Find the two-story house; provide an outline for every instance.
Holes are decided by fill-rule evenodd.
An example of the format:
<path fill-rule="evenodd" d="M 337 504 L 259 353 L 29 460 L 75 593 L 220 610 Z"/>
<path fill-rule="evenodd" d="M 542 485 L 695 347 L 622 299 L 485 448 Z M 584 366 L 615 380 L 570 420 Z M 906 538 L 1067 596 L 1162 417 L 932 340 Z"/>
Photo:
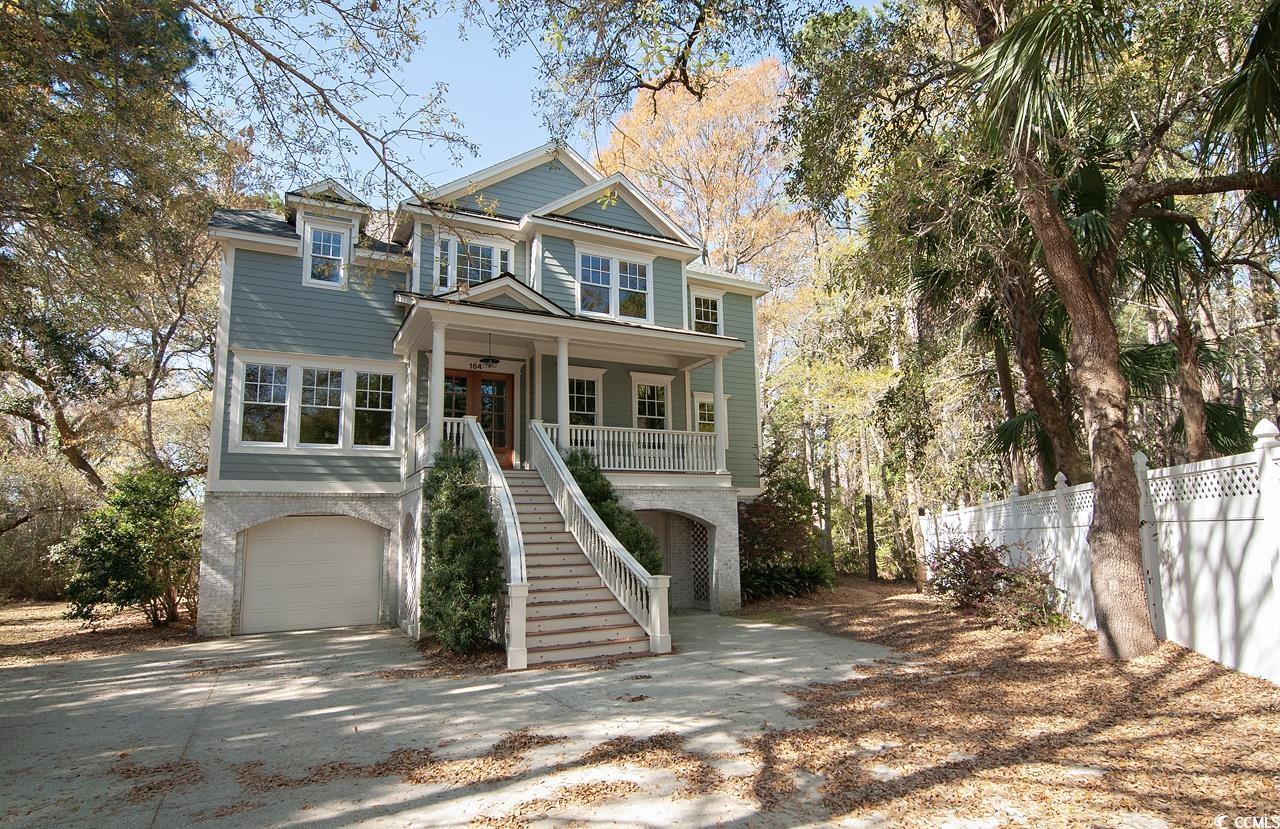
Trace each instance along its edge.
<path fill-rule="evenodd" d="M 550 143 L 433 190 L 424 202 L 400 204 L 389 242 L 368 233 L 372 209 L 340 185 L 327 181 L 286 194 L 284 213 L 220 209 L 211 222 L 211 235 L 222 244 L 221 300 L 200 590 L 200 633 L 220 635 L 384 623 L 418 634 L 423 480 L 434 455 L 450 446 L 475 448 L 485 459 L 508 585 L 503 626 L 511 665 L 669 648 L 667 606 L 720 611 L 739 607 L 737 501 L 759 493 L 755 301 L 766 289 L 703 265 L 695 242 L 622 175 L 604 177 L 570 148 Z M 606 531 L 566 476 L 559 452 L 574 447 L 592 451 L 623 499 L 658 536 L 666 575 L 646 574 Z"/>

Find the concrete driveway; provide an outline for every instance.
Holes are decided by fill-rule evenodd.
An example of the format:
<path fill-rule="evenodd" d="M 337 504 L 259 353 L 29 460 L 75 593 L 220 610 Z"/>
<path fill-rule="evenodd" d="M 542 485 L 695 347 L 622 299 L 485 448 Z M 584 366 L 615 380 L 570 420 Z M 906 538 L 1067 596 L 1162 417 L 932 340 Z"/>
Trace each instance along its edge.
<path fill-rule="evenodd" d="M 820 821 L 815 792 L 800 791 L 785 810 L 760 808 L 759 756 L 744 742 L 772 728 L 800 725 L 790 714 L 802 701 L 787 693 L 813 682 L 850 678 L 860 663 L 892 655 L 882 648 L 799 628 L 699 614 L 673 617 L 677 654 L 620 662 L 606 669 L 552 668 L 464 679 L 381 678 L 373 672 L 422 665 L 413 645 L 395 630 L 365 629 L 242 637 L 80 662 L 0 669 L 0 827 L 443 826 L 561 825 L 579 822 L 615 825 L 799 825 Z"/>

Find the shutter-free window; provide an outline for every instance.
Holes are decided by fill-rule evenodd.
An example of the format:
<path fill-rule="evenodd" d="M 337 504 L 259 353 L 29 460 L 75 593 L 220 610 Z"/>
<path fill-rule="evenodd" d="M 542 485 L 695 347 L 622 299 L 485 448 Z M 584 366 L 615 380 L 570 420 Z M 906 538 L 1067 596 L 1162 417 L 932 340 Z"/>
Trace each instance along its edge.
<path fill-rule="evenodd" d="M 720 321 L 720 303 L 718 299 L 709 297 L 695 296 L 693 300 L 694 312 L 694 330 L 700 333 L 715 334 L 721 334 Z"/>
<path fill-rule="evenodd" d="M 246 364 L 245 368 L 241 418 L 241 440 L 248 442 L 283 443 L 285 438 L 285 429 L 288 394 L 288 366 L 257 364 Z"/>
<path fill-rule="evenodd" d="M 301 401 L 298 440 L 300 444 L 334 446 L 339 445 L 341 439 L 342 371 L 335 369 L 304 368 L 302 375 Z"/>
<path fill-rule="evenodd" d="M 648 318 L 648 267 L 643 264 L 619 261 L 619 316 L 642 319 Z"/>
<path fill-rule="evenodd" d="M 341 284 L 342 278 L 341 266 L 342 260 L 343 233 L 317 228 L 311 228 L 310 280 L 332 284 Z"/>
<path fill-rule="evenodd" d="M 589 378 L 571 378 L 569 393 L 570 425 L 594 426 L 597 422 L 597 381 Z"/>
<path fill-rule="evenodd" d="M 665 429 L 667 413 L 666 387 L 662 385 L 642 384 L 636 384 L 636 419 L 638 428 L 651 429 Z"/>
<path fill-rule="evenodd" d="M 580 259 L 580 311 L 607 315 L 611 313 L 611 280 L 612 262 L 611 258 L 588 254 L 583 254 Z"/>
<path fill-rule="evenodd" d="M 366 372 L 356 372 L 355 379 L 354 424 L 354 446 L 389 447 L 392 441 L 392 423 L 394 404 L 394 376 L 389 374 Z"/>

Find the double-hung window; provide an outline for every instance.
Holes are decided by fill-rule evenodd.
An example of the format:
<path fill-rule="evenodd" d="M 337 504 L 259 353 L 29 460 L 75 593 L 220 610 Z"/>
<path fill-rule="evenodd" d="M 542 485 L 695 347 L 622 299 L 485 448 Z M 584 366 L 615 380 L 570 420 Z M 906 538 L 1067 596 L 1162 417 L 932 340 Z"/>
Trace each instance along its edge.
<path fill-rule="evenodd" d="M 286 421 L 288 398 L 288 366 L 252 363 L 246 365 L 244 371 L 243 399 L 240 429 L 240 440 L 247 443 L 283 444 L 285 440 Z"/>
<path fill-rule="evenodd" d="M 598 402 L 598 381 L 593 378 L 571 378 L 569 382 L 569 419 L 571 425 L 584 426 L 597 426 Z"/>
<path fill-rule="evenodd" d="M 696 414 L 696 432 L 712 433 L 716 431 L 714 402 L 709 395 L 705 396 L 700 395 L 695 398 Z"/>
<path fill-rule="evenodd" d="M 341 442 L 343 398 L 343 371 L 331 369 L 303 368 L 302 373 L 301 399 L 298 444 L 336 447 Z"/>
<path fill-rule="evenodd" d="M 469 239 L 465 241 L 450 236 L 443 236 L 438 239 L 436 262 L 436 290 L 441 291 L 451 290 L 463 285 L 476 285 L 495 278 L 504 273 L 510 273 L 514 259 L 514 248 L 492 239 Z"/>
<path fill-rule="evenodd" d="M 696 332 L 708 334 L 722 334 L 721 299 L 717 296 L 701 294 L 695 294 L 692 301 L 693 307 L 693 327 Z"/>
<path fill-rule="evenodd" d="M 392 429 L 394 406 L 394 374 L 357 371 L 355 376 L 354 426 L 354 445 L 368 447 L 390 447 L 392 442 Z"/>
<path fill-rule="evenodd" d="M 268 360 L 242 363 L 236 360 L 237 382 L 232 386 L 232 444 L 255 447 L 255 451 L 340 453 L 395 449 L 395 406 L 399 382 L 391 364 L 371 364 L 327 365 L 323 362 Z"/>
<path fill-rule="evenodd" d="M 344 264 L 345 232 L 316 226 L 307 226 L 307 244 L 305 260 L 305 281 L 310 284 L 328 287 L 342 287 L 345 283 Z"/>
<path fill-rule="evenodd" d="M 579 296 L 578 312 L 586 314 L 611 317 L 624 320 L 652 321 L 651 274 L 652 262 L 623 254 L 615 255 L 605 252 L 587 250 L 579 252 L 578 263 Z"/>
<path fill-rule="evenodd" d="M 644 429 L 667 429 L 667 395 L 668 389 L 666 385 L 643 383 L 637 383 L 635 388 L 636 392 L 636 427 Z"/>

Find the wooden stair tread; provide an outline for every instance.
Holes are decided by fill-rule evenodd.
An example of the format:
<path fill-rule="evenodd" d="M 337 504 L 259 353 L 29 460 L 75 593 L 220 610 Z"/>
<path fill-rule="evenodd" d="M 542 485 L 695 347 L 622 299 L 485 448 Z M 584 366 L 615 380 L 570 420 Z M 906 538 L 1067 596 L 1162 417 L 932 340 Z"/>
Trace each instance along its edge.
<path fill-rule="evenodd" d="M 543 653 L 555 651 L 607 646 L 612 645 L 622 645 L 648 642 L 648 636 L 640 636 L 600 641 L 591 641 L 530 647 L 526 650 L 531 653 Z"/>
<path fill-rule="evenodd" d="M 583 613 L 565 613 L 539 617 L 530 621 L 539 622 L 552 620 L 575 619 L 588 619 L 593 617 L 608 616 L 615 616 L 621 614 L 626 614 L 625 608 L 620 610 L 599 611 Z M 543 633 L 558 632 L 556 631 L 546 631 Z M 566 604 L 573 604 L 577 602 L 566 602 Z M 634 621 L 630 624 L 636 624 Z"/>

